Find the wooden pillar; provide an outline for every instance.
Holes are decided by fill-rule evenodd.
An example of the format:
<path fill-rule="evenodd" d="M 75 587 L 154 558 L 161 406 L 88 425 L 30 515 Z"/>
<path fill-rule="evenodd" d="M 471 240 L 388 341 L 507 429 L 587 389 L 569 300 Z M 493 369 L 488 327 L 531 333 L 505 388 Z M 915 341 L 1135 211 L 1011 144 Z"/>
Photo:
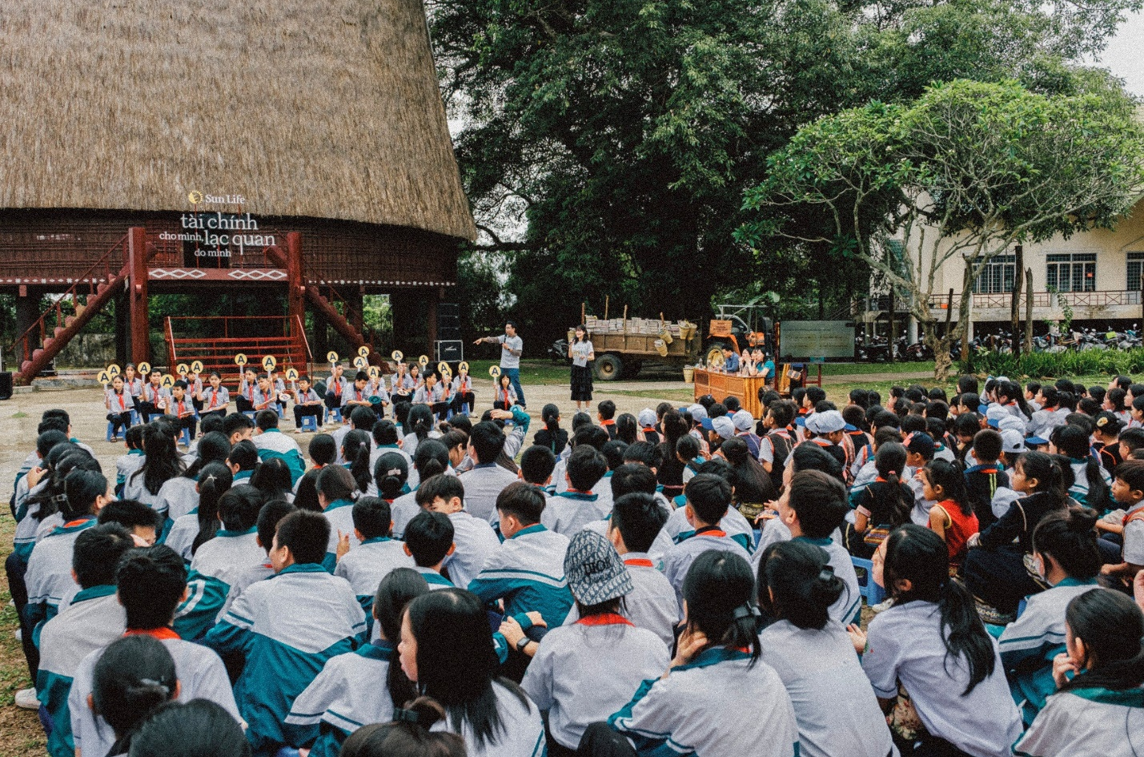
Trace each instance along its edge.
<path fill-rule="evenodd" d="M 113 299 L 115 336 L 115 359 L 121 370 L 129 361 L 129 332 L 128 323 L 129 301 L 127 294 L 120 293 Z"/>
<path fill-rule="evenodd" d="M 131 348 L 131 360 L 136 363 L 143 361 L 150 362 L 148 299 L 148 275 L 145 228 L 131 227 L 128 233 L 128 255 L 130 267 L 128 300 L 129 298 L 129 325 Z"/>
<path fill-rule="evenodd" d="M 288 288 L 288 307 L 287 312 L 292 328 L 296 317 L 300 320 L 304 328 L 305 316 L 305 284 L 302 254 L 301 232 L 289 232 L 286 236 L 286 261 Z"/>
<path fill-rule="evenodd" d="M 17 337 L 24 334 L 37 320 L 42 312 L 40 307 L 41 295 L 35 290 L 30 291 L 27 286 L 22 284 L 15 299 L 15 333 Z M 38 332 L 31 335 L 27 349 L 27 354 L 25 355 L 24 345 L 21 341 L 15 345 L 16 351 L 13 370 L 20 370 L 23 360 L 30 359 L 33 351 L 40 347 Z"/>

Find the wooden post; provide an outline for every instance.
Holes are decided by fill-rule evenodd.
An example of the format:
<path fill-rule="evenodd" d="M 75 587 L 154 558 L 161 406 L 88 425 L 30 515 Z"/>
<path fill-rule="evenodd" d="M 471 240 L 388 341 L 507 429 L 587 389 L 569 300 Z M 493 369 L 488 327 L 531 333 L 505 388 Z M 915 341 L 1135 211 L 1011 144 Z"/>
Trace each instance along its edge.
<path fill-rule="evenodd" d="M 967 305 L 969 314 L 967 324 L 961 335 L 960 356 L 963 363 L 969 362 L 969 333 L 972 323 L 972 311 L 973 297 L 970 277 L 972 268 L 971 263 L 967 261 L 964 271 L 963 282 L 963 292 L 967 292 L 970 299 Z"/>
<path fill-rule="evenodd" d="M 1028 268 L 1025 272 L 1025 283 L 1026 297 L 1025 350 L 1027 354 L 1032 353 L 1033 349 L 1033 331 L 1034 327 L 1033 316 L 1033 309 L 1034 305 L 1033 301 L 1034 293 L 1032 268 Z"/>
<path fill-rule="evenodd" d="M 1015 277 L 1011 300 L 1011 327 L 1012 349 L 1015 357 L 1020 357 L 1021 349 L 1019 336 L 1020 322 L 1020 298 L 1023 282 L 1023 246 L 1019 244 L 1015 246 Z"/>
<path fill-rule="evenodd" d="M 288 290 L 287 303 L 288 307 L 287 312 L 291 329 L 293 330 L 296 316 L 304 326 L 305 320 L 305 284 L 302 251 L 301 232 L 287 232 L 286 239 L 286 263 Z"/>
<path fill-rule="evenodd" d="M 128 256 L 130 267 L 130 273 L 128 278 L 129 324 L 131 351 L 131 360 L 136 363 L 150 360 L 148 297 L 148 273 L 145 229 L 141 227 L 131 227 L 128 233 Z"/>

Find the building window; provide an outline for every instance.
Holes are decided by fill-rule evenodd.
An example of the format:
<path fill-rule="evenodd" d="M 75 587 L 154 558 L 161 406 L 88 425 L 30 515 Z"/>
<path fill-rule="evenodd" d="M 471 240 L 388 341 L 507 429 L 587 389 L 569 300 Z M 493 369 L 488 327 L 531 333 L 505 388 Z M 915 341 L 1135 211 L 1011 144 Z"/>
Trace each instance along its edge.
<path fill-rule="evenodd" d="M 1047 256 L 1047 286 L 1059 292 L 1088 292 L 1095 291 L 1095 267 L 1096 257 L 1095 253 L 1084 254 L 1080 253 L 1072 254 L 1051 254 Z"/>
<path fill-rule="evenodd" d="M 1142 269 L 1144 269 L 1144 252 L 1129 252 L 1127 255 L 1127 291 L 1136 292 L 1141 292 L 1141 281 Z"/>
<path fill-rule="evenodd" d="M 987 263 L 974 283 L 973 290 L 974 294 L 995 294 L 1013 292 L 1015 277 L 1015 255 L 998 255 Z"/>

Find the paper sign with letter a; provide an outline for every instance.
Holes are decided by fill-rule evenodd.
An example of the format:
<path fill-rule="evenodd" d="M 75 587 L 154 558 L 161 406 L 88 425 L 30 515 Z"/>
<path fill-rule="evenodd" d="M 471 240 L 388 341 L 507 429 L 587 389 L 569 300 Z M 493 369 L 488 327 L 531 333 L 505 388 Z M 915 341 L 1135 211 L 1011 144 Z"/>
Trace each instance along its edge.
<path fill-rule="evenodd" d="M 192 373 L 199 374 L 203 372 L 204 366 L 201 360 L 196 360 L 191 363 L 190 369 Z"/>
<path fill-rule="evenodd" d="M 359 356 L 353 360 L 353 365 L 360 370 L 364 370 L 368 366 L 368 362 L 366 358 Z"/>
<path fill-rule="evenodd" d="M 292 382 L 297 381 L 299 377 L 299 371 L 294 368 L 288 368 L 285 374 L 286 379 Z"/>
<path fill-rule="evenodd" d="M 234 359 L 235 364 L 241 367 L 246 365 L 248 361 L 247 356 L 243 353 L 238 353 Z"/>
<path fill-rule="evenodd" d="M 100 383 L 106 385 L 111 383 L 112 378 L 108 371 L 104 370 L 99 373 L 97 379 Z"/>
<path fill-rule="evenodd" d="M 368 358 L 370 351 L 370 347 L 363 345 L 358 348 L 357 353 L 360 357 Z"/>
<path fill-rule="evenodd" d="M 152 369 L 150 364 L 146 362 L 140 362 L 137 367 L 139 372 L 141 376 L 145 377 L 150 375 Z"/>
<path fill-rule="evenodd" d="M 174 377 L 169 374 L 167 374 L 162 377 L 161 382 L 161 387 L 168 389 L 172 388 L 175 382 Z"/>
<path fill-rule="evenodd" d="M 113 363 L 108 366 L 106 370 L 109 376 L 113 378 L 120 375 L 120 369 L 118 365 Z"/>
<path fill-rule="evenodd" d="M 189 366 L 185 363 L 181 363 L 177 365 L 176 370 L 179 375 L 185 377 L 190 371 Z"/>
<path fill-rule="evenodd" d="M 501 371 L 500 366 L 494 365 L 489 367 L 489 374 L 492 378 L 497 379 L 501 376 Z"/>
<path fill-rule="evenodd" d="M 327 361 L 332 364 L 336 364 L 339 360 L 338 353 L 334 351 L 330 351 L 327 355 Z"/>
<path fill-rule="evenodd" d="M 376 366 L 369 366 L 368 370 L 367 372 L 370 378 L 376 380 L 380 375 L 380 369 Z"/>
<path fill-rule="evenodd" d="M 276 360 L 274 356 L 270 355 L 266 355 L 262 360 L 262 367 L 266 372 L 270 372 L 274 370 L 276 366 Z"/>

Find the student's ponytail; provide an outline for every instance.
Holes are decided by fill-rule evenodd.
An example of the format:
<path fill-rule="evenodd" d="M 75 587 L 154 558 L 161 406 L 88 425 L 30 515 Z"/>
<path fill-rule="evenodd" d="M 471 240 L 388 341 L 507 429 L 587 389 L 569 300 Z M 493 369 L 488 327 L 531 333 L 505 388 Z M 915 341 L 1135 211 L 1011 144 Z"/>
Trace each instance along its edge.
<path fill-rule="evenodd" d="M 150 712 L 176 697 L 178 690 L 175 663 L 170 652 L 159 640 L 147 635 L 136 635 L 117 639 L 102 652 L 93 669 L 92 694 L 93 711 L 113 727 L 120 748 L 112 748 L 111 754 L 126 753 L 125 743 L 135 728 Z"/>
<path fill-rule="evenodd" d="M 901 605 L 914 600 L 935 603 L 938 607 L 941 620 L 940 626 L 948 657 L 963 657 L 970 671 L 969 683 L 962 695 L 968 695 L 980 683 L 993 674 L 995 666 L 993 642 L 982 624 L 972 595 L 958 582 L 950 579 L 948 549 L 941 537 L 926 528 L 910 523 L 897 528 L 888 538 L 884 569 L 884 585 L 895 588 L 898 581 L 907 579 L 913 584 L 909 592 L 893 591 L 896 602 Z"/>
<path fill-rule="evenodd" d="M 973 513 L 972 504 L 969 499 L 966 488 L 964 475 L 959 465 L 943 460 L 934 459 L 929 461 L 925 466 L 931 486 L 941 487 L 943 491 L 942 497 L 946 500 L 951 500 L 957 503 L 963 515 L 967 516 Z"/>
<path fill-rule="evenodd" d="M 218 518 L 218 502 L 222 495 L 232 487 L 233 475 L 229 467 L 222 463 L 207 463 L 200 472 L 198 484 L 199 499 L 197 513 L 199 531 L 192 544 L 192 555 L 201 544 L 214 538 L 220 528 L 220 522 Z"/>
<path fill-rule="evenodd" d="M 448 448 L 442 443 L 436 440 L 427 439 L 417 445 L 414 455 L 414 464 L 419 476 L 420 481 L 424 481 L 432 477 L 447 472 L 449 465 Z"/>
<path fill-rule="evenodd" d="M 1032 537 L 1033 551 L 1044 556 L 1051 556 L 1069 577 L 1081 580 L 1093 579 L 1099 574 L 1102 563 L 1094 528 L 1098 518 L 1096 511 L 1086 507 L 1072 507 L 1067 510 L 1047 514 L 1035 528 Z"/>
<path fill-rule="evenodd" d="M 432 411 L 429 406 L 422 404 L 418 404 L 411 407 L 407 418 L 406 431 L 416 435 L 419 443 L 425 441 L 429 433 L 433 426 L 433 416 Z"/>
<path fill-rule="evenodd" d="M 770 613 L 775 620 L 787 620 L 800 629 L 822 630 L 829 621 L 829 608 L 843 593 L 845 585 L 829 564 L 829 556 L 824 549 L 816 545 L 800 541 L 788 541 L 770 545 L 764 552 L 758 571 L 758 604 Z"/>
<path fill-rule="evenodd" d="M 1102 468 L 1099 463 L 1090 453 L 1090 433 L 1076 425 L 1067 424 L 1057 429 L 1054 435 L 1056 439 L 1056 445 L 1064 455 L 1068 457 L 1072 463 L 1084 464 L 1084 471 L 1088 486 L 1083 504 L 1099 511 L 1104 510 L 1108 500 L 1108 487 L 1101 475 Z"/>
<path fill-rule="evenodd" d="M 542 410 L 542 418 L 548 431 L 551 436 L 550 444 L 555 448 L 556 436 L 560 429 L 559 420 L 560 414 L 557 405 L 549 403 L 544 406 Z M 554 454 L 556 449 L 553 449 Z"/>
<path fill-rule="evenodd" d="M 1080 673 L 1060 687 L 1061 692 L 1079 689 L 1102 688 L 1117 691 L 1139 689 L 1144 683 L 1144 613 L 1126 596 L 1116 591 L 1094 589 L 1072 599 L 1066 609 L 1066 622 L 1074 637 L 1084 642 L 1088 658 L 1095 661 L 1095 667 Z"/>
<path fill-rule="evenodd" d="M 688 608 L 688 631 L 701 632 L 708 638 L 707 648 L 720 647 L 731 649 L 751 648 L 751 666 L 762 656 L 757 630 L 760 613 L 755 604 L 754 589 L 755 580 L 747 561 L 732 553 L 712 550 L 701 554 L 691 565 L 684 581 L 682 594 Z"/>
<path fill-rule="evenodd" d="M 383 637 L 395 650 L 399 640 L 402 618 L 406 606 L 415 598 L 429 592 L 428 584 L 423 576 L 410 568 L 397 568 L 389 573 L 381 580 L 374 598 L 374 611 Z M 398 664 L 390 664 L 387 673 L 386 686 L 391 699 L 395 703 L 408 701 L 417 696 L 416 685 L 407 678 Z"/>
<path fill-rule="evenodd" d="M 436 757 L 464 757 L 467 753 L 465 742 L 460 736 L 449 732 L 431 730 L 434 725 L 447 719 L 446 709 L 434 699 L 427 697 L 419 697 L 394 710 L 395 719 L 392 723 L 366 725 L 349 736 L 343 745 L 340 753 L 342 757 L 374 757 L 378 755 L 432 755 Z"/>
<path fill-rule="evenodd" d="M 372 474 L 370 470 L 371 445 L 367 442 L 359 447 L 350 469 L 356 484 L 359 491 L 364 494 L 368 489 L 373 480 Z"/>
<path fill-rule="evenodd" d="M 880 445 L 875 455 L 875 467 L 879 475 L 886 483 L 885 491 L 889 501 L 894 526 L 909 522 L 914 503 L 912 499 L 907 499 L 902 486 L 901 477 L 906 465 L 907 451 L 901 443 L 889 442 Z"/>
<path fill-rule="evenodd" d="M 107 480 L 102 473 L 96 470 L 85 470 L 77 467 L 67 474 L 64 480 L 64 499 L 60 503 L 59 511 L 66 521 L 93 514 L 93 508 L 98 497 L 106 495 L 108 486 Z"/>
<path fill-rule="evenodd" d="M 387 452 L 379 457 L 374 467 L 374 478 L 378 492 L 378 496 L 387 500 L 393 500 L 402 494 L 408 479 L 408 464 L 403 455 L 393 452 Z"/>
<path fill-rule="evenodd" d="M 1020 456 L 1016 464 L 1020 466 L 1026 480 L 1034 479 L 1038 482 L 1034 492 L 1048 494 L 1052 500 L 1053 507 L 1063 509 L 1067 503 L 1067 490 L 1061 459 L 1045 453 L 1034 451 L 1029 451 Z M 1063 467 L 1071 469 L 1067 462 Z"/>

